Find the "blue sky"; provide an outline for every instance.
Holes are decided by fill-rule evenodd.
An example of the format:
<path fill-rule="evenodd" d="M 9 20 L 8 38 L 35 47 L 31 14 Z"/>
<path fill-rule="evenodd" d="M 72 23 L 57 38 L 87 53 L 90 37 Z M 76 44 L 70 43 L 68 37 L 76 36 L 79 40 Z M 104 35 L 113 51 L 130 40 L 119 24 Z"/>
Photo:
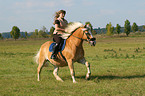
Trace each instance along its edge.
<path fill-rule="evenodd" d="M 84 24 L 85 22 L 90 21 L 93 26 L 93 28 L 95 28 L 102 27 L 100 28 L 106 27 L 107 23 L 111 22 L 113 26 L 116 26 L 116 24 L 121 24 L 119 25 L 124 26 L 124 23 L 127 18 L 130 21 L 131 25 L 135 22 L 139 25 L 145 25 L 145 0 L 0 0 L 0 33 L 5 32 L 10 32 L 13 26 L 17 26 L 19 27 L 21 31 L 25 31 L 30 32 L 35 31 L 33 30 L 37 29 L 41 30 L 44 25 L 49 31 L 51 26 L 53 26 L 53 21 L 54 13 L 59 10 L 63 9 L 67 11 L 66 17 L 65 17 L 68 21 L 69 22 L 80 21 Z"/>

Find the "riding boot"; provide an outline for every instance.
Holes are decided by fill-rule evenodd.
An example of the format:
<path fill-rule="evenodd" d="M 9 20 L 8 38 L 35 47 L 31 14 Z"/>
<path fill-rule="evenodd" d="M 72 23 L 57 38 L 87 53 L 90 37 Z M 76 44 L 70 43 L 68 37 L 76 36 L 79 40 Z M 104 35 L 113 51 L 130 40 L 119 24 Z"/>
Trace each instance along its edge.
<path fill-rule="evenodd" d="M 56 59 L 58 51 L 58 46 L 59 48 L 58 44 L 57 44 L 53 46 L 53 51 L 51 57 L 51 59 Z"/>

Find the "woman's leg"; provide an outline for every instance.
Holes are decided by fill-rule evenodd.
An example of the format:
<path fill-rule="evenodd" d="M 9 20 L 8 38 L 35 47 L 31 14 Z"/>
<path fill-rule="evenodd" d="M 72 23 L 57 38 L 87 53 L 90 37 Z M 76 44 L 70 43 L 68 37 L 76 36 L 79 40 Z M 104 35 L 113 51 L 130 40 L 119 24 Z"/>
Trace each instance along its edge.
<path fill-rule="evenodd" d="M 54 38 L 53 38 L 56 43 L 56 45 L 54 47 L 52 54 L 51 59 L 56 59 L 57 54 L 60 48 L 61 42 L 62 42 L 62 38 L 57 35 L 54 35 Z"/>

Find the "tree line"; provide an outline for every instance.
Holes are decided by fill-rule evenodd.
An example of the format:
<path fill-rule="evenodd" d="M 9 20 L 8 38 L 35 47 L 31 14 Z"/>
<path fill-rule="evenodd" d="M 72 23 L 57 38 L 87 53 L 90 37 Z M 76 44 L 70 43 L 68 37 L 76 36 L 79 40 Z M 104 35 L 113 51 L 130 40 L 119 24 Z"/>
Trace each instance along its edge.
<path fill-rule="evenodd" d="M 32 31 L 30 36 L 29 37 L 27 32 L 26 31 L 24 36 L 20 34 L 20 30 L 17 26 L 13 26 L 11 32 L 10 33 L 11 37 L 15 39 L 15 40 L 19 38 L 48 38 L 53 36 L 53 33 L 55 29 L 53 26 L 51 27 L 49 33 L 46 27 L 44 25 L 41 30 L 35 29 L 33 33 Z M 93 27 L 91 23 L 89 22 L 84 23 L 87 24 L 88 24 L 91 29 L 92 33 L 95 34 L 97 33 L 95 32 L 97 31 L 93 30 Z M 2 34 L 0 34 L 0 37 L 2 37 Z M 68 23 L 71 24 L 72 24 L 72 22 Z"/>
<path fill-rule="evenodd" d="M 127 36 L 130 34 L 131 30 L 134 32 L 138 31 L 139 29 L 138 25 L 134 22 L 132 26 L 131 25 L 129 20 L 126 20 L 124 26 L 124 34 L 125 32 Z M 116 27 L 113 27 L 111 23 L 110 21 L 110 23 L 106 25 L 106 30 L 107 32 L 105 33 L 109 36 L 112 35 L 116 32 L 118 34 L 120 34 L 121 30 L 121 26 L 118 24 L 116 24 Z M 145 29 L 145 25 L 143 25 L 144 30 Z"/>
<path fill-rule="evenodd" d="M 29 37 L 27 32 L 24 32 L 24 36 L 20 34 L 20 30 L 17 26 L 13 26 L 11 31 L 10 33 L 12 38 L 16 39 L 15 40 L 19 38 L 48 38 L 53 36 L 53 33 L 55 29 L 53 26 L 50 28 L 49 33 L 46 27 L 44 25 L 41 30 L 35 29 L 33 33 L 32 31 L 30 36 Z M 107 24 L 105 30 L 106 31 L 106 35 L 110 36 L 114 34 L 115 33 L 120 34 L 121 32 L 121 26 L 118 24 L 116 24 L 116 27 L 112 26 L 111 22 Z M 128 20 L 126 20 L 124 26 L 124 33 L 126 33 L 127 37 L 130 33 L 132 29 L 133 32 L 135 32 L 139 30 L 138 25 L 134 22 L 132 26 L 130 25 L 130 21 Z M 86 22 L 85 25 L 88 24 L 91 29 L 91 30 L 93 34 L 97 34 L 96 30 L 94 29 L 93 28 L 92 24 L 90 22 Z M 3 38 L 1 33 L 0 32 L 0 36 L 1 40 Z M 144 30 L 145 29 L 145 25 L 143 25 Z M 72 22 L 71 22 L 68 24 L 72 24 Z M 100 28 L 97 29 L 100 30 Z"/>

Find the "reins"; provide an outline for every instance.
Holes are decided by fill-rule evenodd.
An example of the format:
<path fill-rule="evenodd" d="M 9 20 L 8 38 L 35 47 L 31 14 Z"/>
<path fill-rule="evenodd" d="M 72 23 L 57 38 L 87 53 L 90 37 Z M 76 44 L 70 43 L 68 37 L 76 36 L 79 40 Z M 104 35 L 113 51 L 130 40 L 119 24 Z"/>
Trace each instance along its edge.
<path fill-rule="evenodd" d="M 87 41 L 87 39 L 83 39 L 73 35 L 72 36 L 78 39 Z M 82 38 L 84 36 L 84 32 L 83 31 L 83 35 Z"/>
<path fill-rule="evenodd" d="M 83 39 L 73 35 L 69 35 L 72 36 L 78 39 L 87 41 L 87 39 Z M 80 28 L 80 27 L 76 28 L 72 33 L 73 34 L 76 30 Z M 84 35 L 85 31 L 83 31 L 83 35 L 82 38 Z"/>

